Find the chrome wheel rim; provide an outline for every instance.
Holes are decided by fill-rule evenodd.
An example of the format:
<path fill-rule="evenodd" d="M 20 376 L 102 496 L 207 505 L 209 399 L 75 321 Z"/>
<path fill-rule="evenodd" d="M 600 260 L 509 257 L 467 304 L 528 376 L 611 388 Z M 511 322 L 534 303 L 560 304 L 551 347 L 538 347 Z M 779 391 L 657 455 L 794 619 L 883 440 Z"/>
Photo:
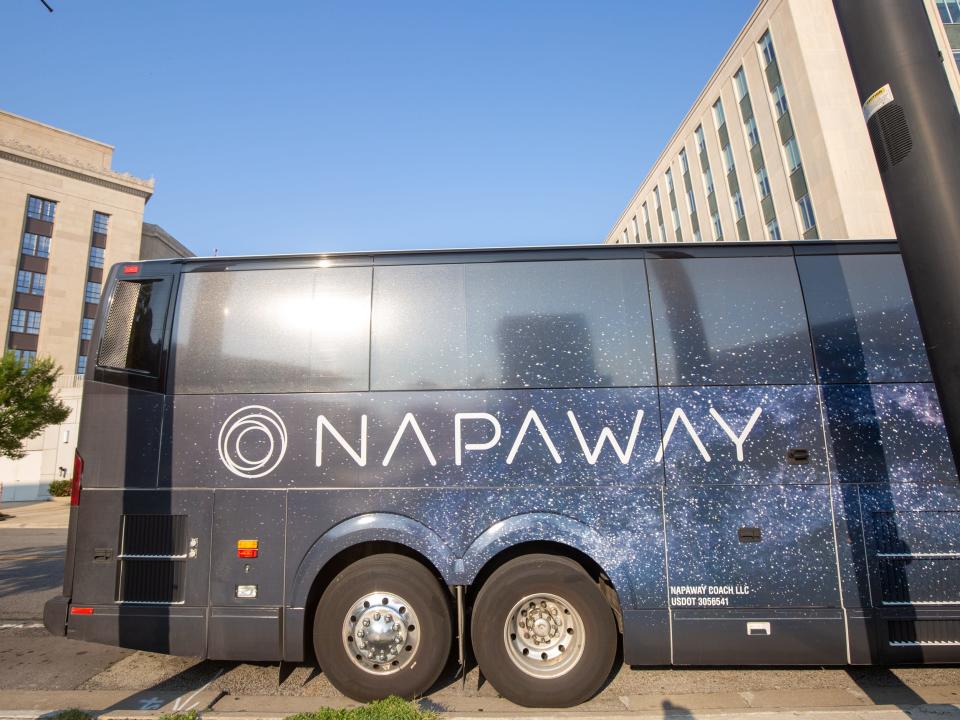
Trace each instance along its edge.
<path fill-rule="evenodd" d="M 504 628 L 504 641 L 508 655 L 513 663 L 526 674 L 538 678 L 547 679 L 559 677 L 570 671 L 582 658 L 586 638 L 582 618 L 571 604 L 559 596 L 548 593 L 540 593 L 524 597 L 514 605 L 507 617 Z"/>
<path fill-rule="evenodd" d="M 377 675 L 392 674 L 406 667 L 413 659 L 419 645 L 420 629 L 417 614 L 407 601 L 395 593 L 375 592 L 357 599 L 347 612 L 342 625 L 342 635 L 343 647 L 353 663 L 367 672 Z"/>

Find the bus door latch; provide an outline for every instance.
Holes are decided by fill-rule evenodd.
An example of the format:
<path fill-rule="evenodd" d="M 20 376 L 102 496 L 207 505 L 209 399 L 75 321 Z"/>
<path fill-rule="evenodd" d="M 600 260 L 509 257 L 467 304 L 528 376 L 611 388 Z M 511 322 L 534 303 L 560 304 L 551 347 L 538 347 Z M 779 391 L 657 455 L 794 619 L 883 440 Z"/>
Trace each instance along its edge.
<path fill-rule="evenodd" d="M 99 564 L 108 563 L 113 560 L 113 549 L 108 547 L 106 548 L 95 548 L 94 551 L 93 562 Z"/>
<path fill-rule="evenodd" d="M 752 636 L 771 636 L 771 627 L 770 622 L 747 622 L 746 627 L 747 635 Z"/>
<path fill-rule="evenodd" d="M 809 450 L 805 448 L 792 448 L 786 454 L 787 460 L 789 464 L 799 465 L 802 464 L 809 464 L 810 458 Z"/>

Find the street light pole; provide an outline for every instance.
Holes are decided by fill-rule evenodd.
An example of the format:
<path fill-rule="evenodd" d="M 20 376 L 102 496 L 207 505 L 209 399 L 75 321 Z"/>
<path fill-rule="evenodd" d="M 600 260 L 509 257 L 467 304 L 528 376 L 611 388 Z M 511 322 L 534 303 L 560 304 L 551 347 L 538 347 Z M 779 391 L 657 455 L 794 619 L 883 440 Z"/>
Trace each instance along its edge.
<path fill-rule="evenodd" d="M 960 468 L 960 117 L 923 0 L 833 0 L 876 157 L 930 361 L 954 457 Z"/>

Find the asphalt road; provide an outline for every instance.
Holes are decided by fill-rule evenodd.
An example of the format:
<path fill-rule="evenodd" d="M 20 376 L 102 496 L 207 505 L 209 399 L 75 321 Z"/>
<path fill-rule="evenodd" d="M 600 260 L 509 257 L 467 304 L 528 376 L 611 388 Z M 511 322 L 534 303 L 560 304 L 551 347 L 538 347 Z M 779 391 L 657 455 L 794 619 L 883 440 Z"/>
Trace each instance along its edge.
<path fill-rule="evenodd" d="M 332 704 L 344 702 L 323 675 L 308 665 L 296 666 L 281 684 L 277 665 L 203 661 L 193 658 L 177 658 L 78 642 L 48 635 L 39 624 L 44 600 L 58 593 L 62 580 L 65 529 L 0 529 L 0 690 L 52 690 L 123 691 L 131 693 L 189 692 L 207 686 L 240 700 L 245 696 L 307 696 Z M 603 692 L 582 709 L 604 712 L 623 711 L 625 705 L 658 696 L 730 698 L 732 709 L 747 696 L 751 702 L 776 701 L 790 693 L 801 693 L 802 703 L 820 699 L 825 704 L 855 697 L 870 704 L 892 702 L 908 705 L 923 703 L 925 688 L 938 688 L 939 697 L 950 696 L 954 687 L 960 703 L 960 668 L 944 667 L 895 668 L 723 669 L 631 669 L 624 666 L 613 676 Z M 439 706 L 493 708 L 498 696 L 473 667 L 463 687 L 451 665 L 429 698 Z"/>
<path fill-rule="evenodd" d="M 42 618 L 42 608 L 46 599 L 58 594 L 62 585 L 63 571 L 63 560 L 67 533 L 66 529 L 6 529 L 0 526 L 0 621 L 15 620 L 38 620 Z"/>

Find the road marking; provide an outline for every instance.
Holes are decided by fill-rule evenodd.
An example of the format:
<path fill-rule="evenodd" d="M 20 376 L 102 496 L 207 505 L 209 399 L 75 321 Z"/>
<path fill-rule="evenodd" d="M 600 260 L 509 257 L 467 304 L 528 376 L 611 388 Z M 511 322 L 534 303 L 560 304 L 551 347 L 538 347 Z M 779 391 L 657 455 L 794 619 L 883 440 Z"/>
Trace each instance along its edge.
<path fill-rule="evenodd" d="M 45 627 L 42 623 L 34 622 L 32 623 L 4 623 L 0 624 L 0 629 L 29 629 Z"/>
<path fill-rule="evenodd" d="M 193 699 L 207 688 L 224 672 L 220 668 L 211 679 L 211 680 L 188 696 L 182 695 L 175 700 L 172 708 L 173 712 L 187 712 L 192 709 L 195 709 L 199 703 L 197 702 L 190 704 Z"/>

